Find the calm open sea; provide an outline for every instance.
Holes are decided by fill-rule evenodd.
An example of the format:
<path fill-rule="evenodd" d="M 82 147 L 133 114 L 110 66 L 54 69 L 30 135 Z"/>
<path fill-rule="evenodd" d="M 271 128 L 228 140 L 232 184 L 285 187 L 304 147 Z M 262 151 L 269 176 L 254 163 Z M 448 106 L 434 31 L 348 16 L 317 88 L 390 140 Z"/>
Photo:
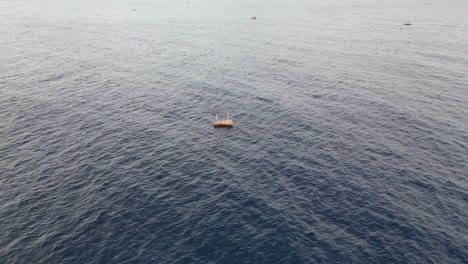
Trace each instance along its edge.
<path fill-rule="evenodd" d="M 314 0 L 131 0 L 109 1 L 99 0 L 0 0 L 0 263 L 185 263 L 189 264 L 330 263 L 468 263 L 468 2 L 464 0 L 393 1 L 351 0 L 324 1 Z M 213 129 L 214 112 L 233 112 L 234 129 Z M 402 25 L 410 19 L 412 26 Z"/>

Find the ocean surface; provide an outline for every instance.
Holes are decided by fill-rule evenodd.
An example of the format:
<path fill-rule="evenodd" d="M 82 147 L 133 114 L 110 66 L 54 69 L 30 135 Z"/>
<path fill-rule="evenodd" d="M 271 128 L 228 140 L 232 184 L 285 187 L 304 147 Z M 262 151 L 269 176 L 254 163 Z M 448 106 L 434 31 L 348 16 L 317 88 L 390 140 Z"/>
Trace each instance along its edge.
<path fill-rule="evenodd" d="M 460 0 L 335 1 L 277 0 L 124 0 L 118 1 L 0 0 L 0 263 L 156 263 L 219 264 L 304 263 L 407 263 L 468 264 L 468 1 Z M 212 124 L 216 112 L 232 112 L 235 127 L 215 129 Z"/>

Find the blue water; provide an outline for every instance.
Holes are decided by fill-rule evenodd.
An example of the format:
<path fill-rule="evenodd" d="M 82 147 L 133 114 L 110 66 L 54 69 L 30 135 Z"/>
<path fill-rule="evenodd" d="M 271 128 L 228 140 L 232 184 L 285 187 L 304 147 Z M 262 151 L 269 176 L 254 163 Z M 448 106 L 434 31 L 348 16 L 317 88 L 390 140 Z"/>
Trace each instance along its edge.
<path fill-rule="evenodd" d="M 52 0 L 0 1 L 0 263 L 406 263 L 467 263 L 468 253 L 468 3 L 464 1 L 381 1 L 359 0 L 343 1 L 181 0 L 64 1 Z M 213 129 L 214 112 L 233 112 L 234 129 Z M 409 19 L 413 26 L 402 26 Z"/>

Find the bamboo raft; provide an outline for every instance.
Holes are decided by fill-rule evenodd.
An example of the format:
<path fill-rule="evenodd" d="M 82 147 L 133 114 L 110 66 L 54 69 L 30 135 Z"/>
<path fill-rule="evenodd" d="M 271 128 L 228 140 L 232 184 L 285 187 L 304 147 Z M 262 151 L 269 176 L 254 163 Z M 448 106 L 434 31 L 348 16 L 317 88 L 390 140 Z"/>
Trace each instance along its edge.
<path fill-rule="evenodd" d="M 230 113 L 222 114 L 216 113 L 216 119 L 214 123 L 214 127 L 233 127 L 233 122 L 230 118 Z M 219 120 L 219 116 L 226 116 L 226 119 L 224 120 Z"/>

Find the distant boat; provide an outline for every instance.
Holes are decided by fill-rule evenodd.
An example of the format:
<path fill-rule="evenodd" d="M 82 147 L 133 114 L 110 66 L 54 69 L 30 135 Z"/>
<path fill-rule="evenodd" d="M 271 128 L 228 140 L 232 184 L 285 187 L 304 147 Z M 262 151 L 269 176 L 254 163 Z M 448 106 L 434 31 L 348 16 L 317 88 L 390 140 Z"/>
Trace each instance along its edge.
<path fill-rule="evenodd" d="M 258 17 L 254 16 L 250 19 L 258 19 L 256 18 Z"/>
<path fill-rule="evenodd" d="M 233 122 L 230 118 L 230 113 L 223 114 L 217 113 L 216 113 L 214 125 L 214 127 L 233 127 Z M 226 116 L 226 119 L 224 120 L 219 120 L 219 116 Z"/>
<path fill-rule="evenodd" d="M 412 25 L 410 21 L 406 21 L 408 22 L 404 23 L 404 25 Z"/>

